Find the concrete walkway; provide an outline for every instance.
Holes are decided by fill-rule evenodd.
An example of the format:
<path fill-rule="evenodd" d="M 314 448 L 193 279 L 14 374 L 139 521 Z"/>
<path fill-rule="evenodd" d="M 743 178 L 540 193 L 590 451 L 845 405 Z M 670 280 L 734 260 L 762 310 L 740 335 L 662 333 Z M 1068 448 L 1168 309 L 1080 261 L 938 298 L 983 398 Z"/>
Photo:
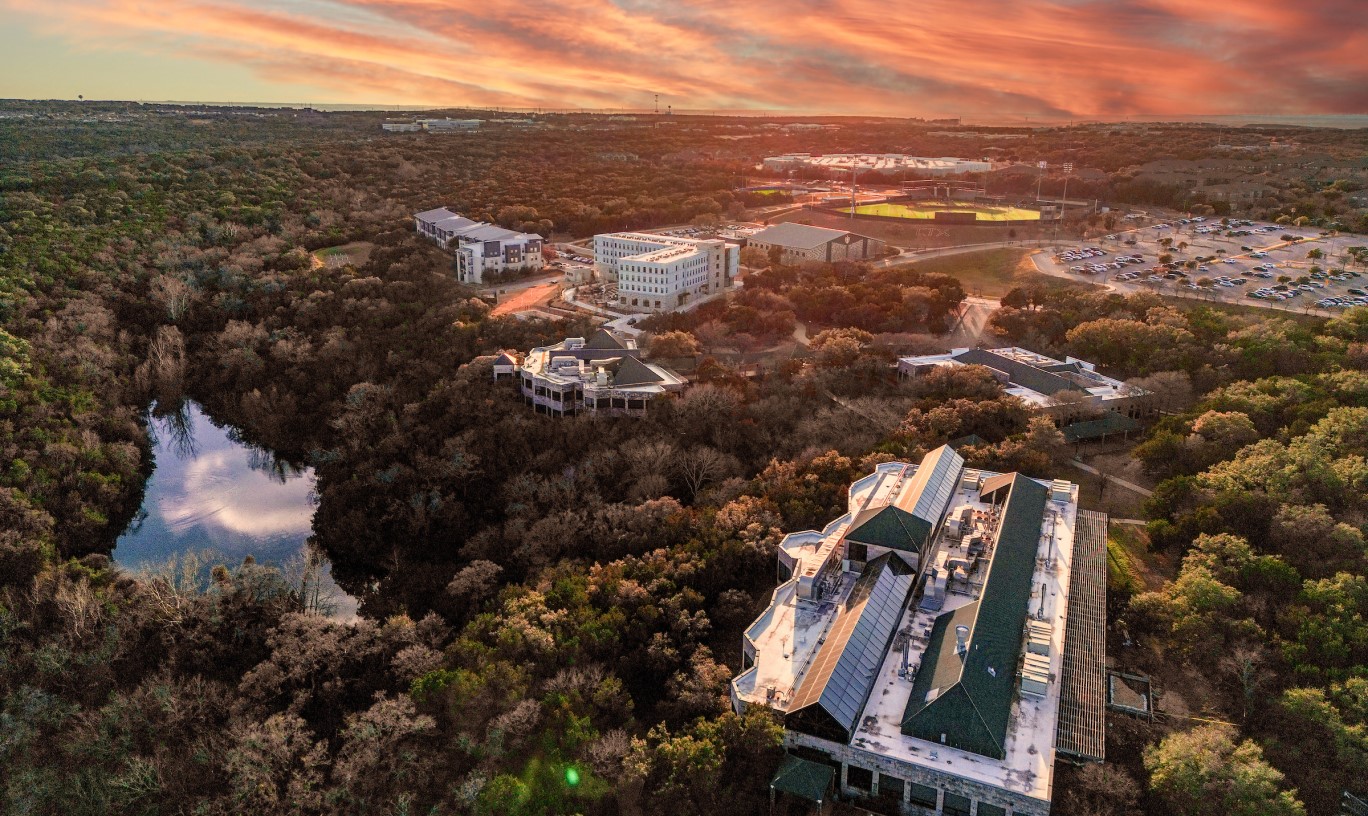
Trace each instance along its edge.
<path fill-rule="evenodd" d="M 1068 463 L 1085 472 L 1102 478 L 1112 483 L 1132 491 L 1148 498 L 1153 496 L 1153 491 L 1147 489 L 1128 481 L 1102 473 L 1097 469 L 1076 459 L 1071 459 Z"/>

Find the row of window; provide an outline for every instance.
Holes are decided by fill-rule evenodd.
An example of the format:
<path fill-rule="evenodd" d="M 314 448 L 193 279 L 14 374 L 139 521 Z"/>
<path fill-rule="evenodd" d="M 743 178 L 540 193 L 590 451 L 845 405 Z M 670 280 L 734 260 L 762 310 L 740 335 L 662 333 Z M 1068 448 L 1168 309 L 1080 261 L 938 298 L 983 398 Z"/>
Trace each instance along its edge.
<path fill-rule="evenodd" d="M 893 802 L 907 801 L 916 806 L 933 810 L 939 805 L 944 816 L 970 816 L 974 801 L 965 796 L 945 790 L 942 800 L 936 787 L 907 781 L 897 777 L 880 773 L 878 798 Z M 874 786 L 873 771 L 854 765 L 848 765 L 846 771 L 846 787 L 868 792 L 872 792 Z M 980 801 L 977 807 L 978 816 L 1005 816 L 1006 808 Z"/>

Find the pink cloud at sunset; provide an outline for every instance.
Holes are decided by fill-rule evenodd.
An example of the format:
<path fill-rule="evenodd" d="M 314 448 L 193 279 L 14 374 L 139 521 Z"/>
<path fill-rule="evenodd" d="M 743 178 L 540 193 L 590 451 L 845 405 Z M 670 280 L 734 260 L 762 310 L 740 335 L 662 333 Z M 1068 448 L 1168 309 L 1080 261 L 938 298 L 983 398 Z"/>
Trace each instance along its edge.
<path fill-rule="evenodd" d="M 910 5 L 877 0 L 677 0 L 329 0 L 174 2 L 135 0 L 0 0 L 0 7 L 30 36 L 49 38 L 76 52 L 131 52 L 157 59 L 174 72 L 178 63 L 246 66 L 263 87 L 308 86 L 334 102 L 565 108 L 650 107 L 654 94 L 678 109 L 753 109 L 890 115 L 1035 116 L 1044 117 L 1262 113 L 1361 113 L 1368 108 L 1368 11 L 1360 0 L 1236 0 L 1222 4 L 1189 0 L 928 0 Z M 223 86 L 213 98 L 256 102 Z"/>

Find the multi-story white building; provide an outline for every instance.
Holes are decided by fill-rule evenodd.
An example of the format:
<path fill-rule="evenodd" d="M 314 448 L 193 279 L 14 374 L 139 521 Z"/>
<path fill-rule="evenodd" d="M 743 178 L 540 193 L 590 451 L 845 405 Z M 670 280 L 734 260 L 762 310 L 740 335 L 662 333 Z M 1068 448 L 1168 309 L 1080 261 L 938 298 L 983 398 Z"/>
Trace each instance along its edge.
<path fill-rule="evenodd" d="M 399 132 L 403 133 L 420 132 L 423 130 L 423 125 L 419 122 L 385 122 L 381 124 L 382 131 L 391 132 Z"/>
<path fill-rule="evenodd" d="M 517 232 L 483 222 L 478 222 L 459 215 L 446 208 L 439 208 L 414 215 L 417 231 L 455 254 L 458 279 L 465 283 L 482 284 L 488 274 L 518 271 L 533 271 L 543 268 L 542 251 L 545 239 L 540 235 Z"/>
<path fill-rule="evenodd" d="M 682 390 L 687 384 L 683 378 L 666 368 L 642 361 L 634 339 L 618 337 L 601 328 L 587 341 L 583 338 L 568 338 L 553 346 L 534 348 L 525 357 L 506 351 L 494 360 L 494 380 L 515 377 L 525 400 L 539 412 L 560 416 L 583 412 L 640 415 L 645 413 L 651 401 L 661 395 Z"/>
<path fill-rule="evenodd" d="M 824 805 L 834 797 L 878 803 L 877 812 L 958 816 L 1047 816 L 1051 806 L 1056 757 L 1098 761 L 1104 759 L 1106 515 L 1079 510 L 1077 485 L 970 469 L 953 449 L 943 445 L 918 464 L 887 462 L 849 487 L 848 512 L 823 529 L 790 534 L 780 543 L 777 587 L 769 607 L 742 635 L 742 672 L 730 684 L 734 709 L 763 705 L 783 717 L 788 756 L 770 790 Z"/>
<path fill-rule="evenodd" d="M 595 235 L 594 240 L 595 269 L 606 279 L 617 281 L 619 307 L 652 311 L 672 311 L 699 297 L 719 292 L 731 286 L 739 269 L 739 247 L 719 239 L 707 240 L 682 238 L 646 233 L 623 232 Z"/>

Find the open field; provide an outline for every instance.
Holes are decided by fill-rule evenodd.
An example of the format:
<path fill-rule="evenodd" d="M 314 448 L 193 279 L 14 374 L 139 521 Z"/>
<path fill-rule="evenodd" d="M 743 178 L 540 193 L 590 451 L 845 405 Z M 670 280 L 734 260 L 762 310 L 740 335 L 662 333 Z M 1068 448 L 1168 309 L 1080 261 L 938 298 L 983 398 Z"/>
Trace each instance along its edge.
<path fill-rule="evenodd" d="M 365 263 L 374 247 L 372 243 L 364 241 L 358 241 L 342 245 L 321 249 L 313 253 L 314 261 L 314 268 L 328 267 L 333 268 L 348 266 L 358 267 Z"/>
<path fill-rule="evenodd" d="M 928 259 L 911 264 L 917 271 L 950 275 L 960 280 L 966 292 L 978 296 L 1000 298 L 1013 288 L 1032 284 L 1055 288 L 1099 288 L 1094 284 L 1080 282 L 1076 283 L 1040 273 L 1029 259 L 1030 249 L 1005 247 Z"/>
<path fill-rule="evenodd" d="M 1040 211 L 1007 206 L 1001 207 L 934 201 L 924 201 L 905 203 L 892 203 L 884 202 L 858 205 L 855 209 L 856 215 L 869 215 L 913 219 L 934 219 L 937 212 L 974 212 L 978 221 L 1011 221 L 1040 220 Z"/>
<path fill-rule="evenodd" d="M 1048 231 L 1043 222 L 1024 225 L 1011 225 L 1001 222 L 982 221 L 968 225 L 939 223 L 929 219 L 858 219 L 848 215 L 799 208 L 788 212 L 765 217 L 765 223 L 794 222 L 853 232 L 882 240 L 894 246 L 910 248 L 935 248 L 997 241 L 1018 240 L 1024 244 L 1048 237 Z"/>
<path fill-rule="evenodd" d="M 539 306 L 543 306 L 549 303 L 559 290 L 559 284 L 555 282 L 548 283 L 529 287 L 513 293 L 493 308 L 492 315 L 497 316 L 532 310 Z"/>

